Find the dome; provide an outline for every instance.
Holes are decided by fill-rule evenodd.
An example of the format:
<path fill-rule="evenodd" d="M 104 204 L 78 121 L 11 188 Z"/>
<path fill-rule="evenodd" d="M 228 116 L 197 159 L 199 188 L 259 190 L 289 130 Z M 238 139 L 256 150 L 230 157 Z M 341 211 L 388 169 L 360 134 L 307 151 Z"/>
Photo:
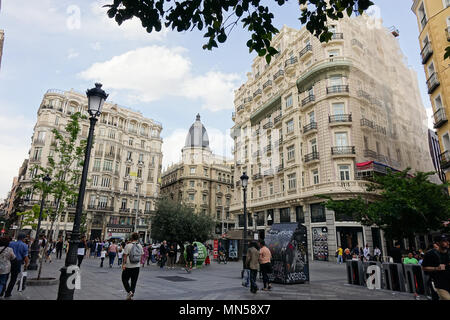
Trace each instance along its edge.
<path fill-rule="evenodd" d="M 196 120 L 191 126 L 187 135 L 185 143 L 185 147 L 190 147 L 209 148 L 209 140 L 207 132 L 200 120 L 200 115 L 198 114 L 197 113 Z"/>

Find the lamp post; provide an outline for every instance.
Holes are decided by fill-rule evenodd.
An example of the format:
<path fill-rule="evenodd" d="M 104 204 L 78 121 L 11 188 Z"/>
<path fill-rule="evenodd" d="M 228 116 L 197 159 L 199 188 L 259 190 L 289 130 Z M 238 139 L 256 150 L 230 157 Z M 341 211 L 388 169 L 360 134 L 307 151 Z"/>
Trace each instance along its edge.
<path fill-rule="evenodd" d="M 247 219 L 246 196 L 246 192 L 249 178 L 246 174 L 245 171 L 241 177 L 240 176 L 243 192 L 243 201 L 244 221 L 244 225 L 243 246 L 243 251 L 242 255 L 243 261 L 243 269 L 247 269 L 245 267 L 246 259 L 247 247 Z"/>
<path fill-rule="evenodd" d="M 90 115 L 90 125 L 86 148 L 81 181 L 78 196 L 73 228 L 69 244 L 69 249 L 67 253 L 64 266 L 60 270 L 61 272 L 57 300 L 73 300 L 73 297 L 75 288 L 73 284 L 75 280 L 74 278 L 69 285 L 68 278 L 74 273 L 78 273 L 77 264 L 77 252 L 80 241 L 80 227 L 87 177 L 90 157 L 93 140 L 94 128 L 98 117 L 100 116 L 104 102 L 108 96 L 101 88 L 103 84 L 96 83 L 94 88 L 87 90 L 88 104 L 88 111 Z M 71 273 L 69 275 L 68 270 L 70 266 Z"/>
<path fill-rule="evenodd" d="M 46 192 L 51 180 L 51 179 L 48 174 L 43 178 L 43 190 L 38 221 L 35 238 L 31 247 L 31 256 L 30 263 L 28 267 L 28 270 L 36 270 L 38 269 L 37 260 L 39 253 L 40 249 L 39 248 L 39 233 L 41 224 L 43 208 L 45 203 Z"/>

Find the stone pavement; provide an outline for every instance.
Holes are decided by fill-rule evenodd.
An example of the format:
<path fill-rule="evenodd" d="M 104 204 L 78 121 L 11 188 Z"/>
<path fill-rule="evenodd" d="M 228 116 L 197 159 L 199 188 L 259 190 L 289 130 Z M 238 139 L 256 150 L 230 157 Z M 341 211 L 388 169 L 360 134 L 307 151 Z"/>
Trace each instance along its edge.
<path fill-rule="evenodd" d="M 230 262 L 226 264 L 217 264 L 214 260 L 211 265 L 188 273 L 179 266 L 174 270 L 162 270 L 156 265 L 141 267 L 134 300 L 280 300 L 415 300 L 414 294 L 396 292 L 385 290 L 370 290 L 364 287 L 347 284 L 345 264 L 339 265 L 329 262 L 310 262 L 310 283 L 288 285 L 274 284 L 271 292 L 260 291 L 256 294 L 249 293 L 249 289 L 241 285 L 241 262 Z M 126 294 L 121 282 L 121 269 L 117 264 L 110 269 L 106 258 L 104 268 L 100 268 L 100 258 L 85 258 L 81 266 L 81 290 L 75 290 L 74 300 L 125 300 Z M 55 300 L 57 296 L 58 285 L 51 286 L 28 286 L 24 292 L 20 293 L 15 289 L 12 297 L 4 300 Z M 57 260 L 53 259 L 52 263 L 44 263 L 42 277 L 54 277 L 59 278 L 59 268 L 64 264 L 64 260 Z M 28 271 L 28 278 L 36 277 L 38 271 Z M 262 288 L 262 282 L 258 279 L 258 286 Z M 419 300 L 427 300 L 422 295 Z"/>

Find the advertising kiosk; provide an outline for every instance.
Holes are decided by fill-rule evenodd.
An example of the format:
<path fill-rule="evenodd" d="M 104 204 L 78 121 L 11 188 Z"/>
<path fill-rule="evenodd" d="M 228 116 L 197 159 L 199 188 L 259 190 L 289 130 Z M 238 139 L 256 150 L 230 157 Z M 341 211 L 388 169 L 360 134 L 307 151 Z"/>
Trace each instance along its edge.
<path fill-rule="evenodd" d="M 272 261 L 273 273 L 269 275 L 271 282 L 286 284 L 304 283 L 309 282 L 309 268 L 307 248 L 307 230 L 305 226 L 300 223 L 280 223 L 273 224 L 271 230 L 266 234 L 265 239 L 266 246 L 270 249 L 272 256 Z"/>

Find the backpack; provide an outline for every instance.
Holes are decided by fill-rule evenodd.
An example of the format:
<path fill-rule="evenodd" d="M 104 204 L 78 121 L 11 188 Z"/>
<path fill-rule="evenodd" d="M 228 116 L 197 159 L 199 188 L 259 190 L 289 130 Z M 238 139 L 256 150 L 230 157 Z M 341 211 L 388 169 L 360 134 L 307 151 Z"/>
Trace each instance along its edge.
<path fill-rule="evenodd" d="M 133 243 L 133 245 L 130 251 L 129 257 L 130 263 L 139 263 L 142 255 L 143 253 L 142 249 L 137 243 Z"/>

